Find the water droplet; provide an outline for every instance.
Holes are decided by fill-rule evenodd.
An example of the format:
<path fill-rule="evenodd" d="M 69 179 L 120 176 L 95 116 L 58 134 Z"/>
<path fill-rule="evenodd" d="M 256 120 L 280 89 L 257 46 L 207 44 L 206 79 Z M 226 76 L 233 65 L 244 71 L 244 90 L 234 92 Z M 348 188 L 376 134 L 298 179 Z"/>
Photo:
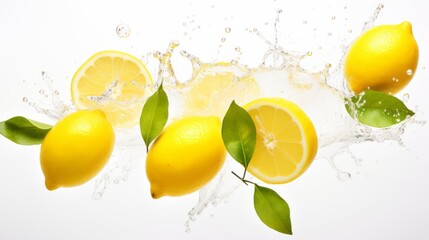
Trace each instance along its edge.
<path fill-rule="evenodd" d="M 335 20 L 336 18 L 336 16 L 332 16 L 331 19 L 331 20 Z"/>
<path fill-rule="evenodd" d="M 403 96 L 403 101 L 406 102 L 409 100 L 410 95 L 407 93 L 406 92 Z"/>
<path fill-rule="evenodd" d="M 328 32 L 328 36 L 332 36 L 332 33 L 330 32 Z"/>
<path fill-rule="evenodd" d="M 95 200 L 100 200 L 102 198 L 103 194 L 102 192 L 97 192 L 93 194 L 92 198 Z"/>
<path fill-rule="evenodd" d="M 348 33 L 352 33 L 352 29 L 350 29 L 349 28 Z"/>
<path fill-rule="evenodd" d="M 116 28 L 116 32 L 118 36 L 118 37 L 123 38 L 127 38 L 130 34 L 130 28 L 127 24 L 123 23 L 121 24 L 119 24 Z"/>
<path fill-rule="evenodd" d="M 44 94 L 44 90 L 42 89 L 40 89 L 39 92 L 39 94 Z"/>
<path fill-rule="evenodd" d="M 44 97 L 47 98 L 50 96 L 47 94 L 45 94 Z"/>
<path fill-rule="evenodd" d="M 27 97 L 23 97 L 22 100 L 23 102 L 27 103 L 28 102 L 28 98 Z"/>
<path fill-rule="evenodd" d="M 306 24 L 307 24 L 307 21 L 305 20 L 301 23 Z"/>
<path fill-rule="evenodd" d="M 282 9 L 278 9 L 277 12 L 278 14 L 282 13 L 283 10 Z"/>
<path fill-rule="evenodd" d="M 407 73 L 407 75 L 411 76 L 413 74 L 413 70 L 409 69 L 408 69 L 406 73 Z"/>
<path fill-rule="evenodd" d="M 241 50 L 240 47 L 235 47 L 235 51 L 238 52 L 242 51 Z"/>
<path fill-rule="evenodd" d="M 57 90 L 55 90 L 54 93 L 55 95 L 59 95 L 59 91 Z"/>
<path fill-rule="evenodd" d="M 226 40 L 226 38 L 221 38 L 221 42 L 225 42 Z"/>
<path fill-rule="evenodd" d="M 228 33 L 232 32 L 231 31 L 231 28 L 227 27 L 226 29 L 225 27 L 225 32 Z"/>
<path fill-rule="evenodd" d="M 339 171 L 337 174 L 337 176 L 338 180 L 343 181 L 347 181 L 351 179 L 351 174 L 347 172 Z"/>
<path fill-rule="evenodd" d="M 327 68 L 327 69 L 332 67 L 333 66 L 329 63 L 327 63 L 326 65 L 325 63 L 325 68 Z"/>

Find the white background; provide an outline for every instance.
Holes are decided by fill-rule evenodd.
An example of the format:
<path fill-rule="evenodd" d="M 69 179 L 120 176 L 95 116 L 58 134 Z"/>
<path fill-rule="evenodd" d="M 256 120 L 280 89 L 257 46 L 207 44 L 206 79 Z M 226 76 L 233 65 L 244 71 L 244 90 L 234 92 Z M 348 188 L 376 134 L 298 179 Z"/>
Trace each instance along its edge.
<path fill-rule="evenodd" d="M 144 156 L 136 161 L 127 181 L 109 188 L 101 200 L 92 200 L 93 181 L 79 187 L 49 191 L 44 188 L 44 179 L 39 163 L 39 146 L 24 147 L 0 137 L 0 239 L 253 239 L 429 239 L 429 168 L 427 140 L 429 126 L 409 126 L 404 136 L 407 148 L 400 148 L 394 143 L 362 146 L 358 148 L 366 166 L 353 170 L 360 173 L 347 182 L 337 180 L 335 172 L 325 160 L 317 160 L 301 178 L 289 184 L 275 188 L 290 204 L 294 236 L 288 236 L 272 231 L 260 222 L 253 210 L 251 189 L 241 187 L 224 203 L 208 209 L 193 225 L 190 233 L 185 233 L 184 224 L 188 211 L 198 199 L 198 193 L 178 198 L 151 199 L 144 169 Z M 161 1 L 2 1 L 0 11 L 0 119 L 4 120 L 17 115 L 52 123 L 47 117 L 37 113 L 21 100 L 24 96 L 35 102 L 42 103 L 49 100 L 37 93 L 43 86 L 40 71 L 46 71 L 54 80 L 54 87 L 59 90 L 64 99 L 70 99 L 69 84 L 74 72 L 85 59 L 99 50 L 117 49 L 141 56 L 150 51 L 163 51 L 171 40 L 178 39 L 182 43 L 181 47 L 207 61 L 228 59 L 236 46 L 242 47 L 243 61 L 251 65 L 256 64 L 267 47 L 253 35 L 246 33 L 245 28 L 257 28 L 269 38 L 273 38 L 273 24 L 277 9 L 282 9 L 279 28 L 279 43 L 289 50 L 314 51 L 313 58 L 322 59 L 320 64 L 338 62 L 340 45 L 349 43 L 358 33 L 380 2 L 372 1 L 199 1 Z M 429 116 L 429 104 L 427 99 L 428 59 L 427 7 L 424 1 L 411 0 L 407 1 L 383 1 L 384 7 L 375 24 L 395 24 L 408 19 L 413 25 L 413 30 L 420 47 L 420 60 L 417 72 L 413 80 L 403 93 L 410 93 L 408 104 L 413 110 L 417 106 L 417 118 L 427 120 Z M 123 40 L 116 35 L 115 27 L 121 23 L 127 23 L 131 29 L 131 36 Z M 227 34 L 226 42 L 218 55 L 218 46 Z M 231 36 L 224 32 L 225 27 L 232 27 Z M 313 68 L 321 68 L 315 62 Z"/>

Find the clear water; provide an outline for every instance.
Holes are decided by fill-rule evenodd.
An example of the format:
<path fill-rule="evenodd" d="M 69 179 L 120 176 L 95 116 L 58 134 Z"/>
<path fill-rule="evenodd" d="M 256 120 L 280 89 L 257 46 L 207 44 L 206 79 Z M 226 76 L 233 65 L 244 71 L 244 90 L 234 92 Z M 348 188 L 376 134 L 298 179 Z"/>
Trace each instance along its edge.
<path fill-rule="evenodd" d="M 308 71 L 302 67 L 302 62 L 311 57 L 311 52 L 299 53 L 284 49 L 278 42 L 282 10 L 278 9 L 273 26 L 275 34 L 273 38 L 267 37 L 256 28 L 248 29 L 248 35 L 255 35 L 263 41 L 268 49 L 257 67 L 250 67 L 240 61 L 242 51 L 239 45 L 234 47 L 236 57 L 229 62 L 204 62 L 185 50 L 177 51 L 181 44 L 177 41 L 172 41 L 165 52 L 155 52 L 143 58 L 146 64 L 157 64 L 156 72 L 152 72 L 156 83 L 152 86 L 142 86 L 152 91 L 162 82 L 170 100 L 170 121 L 186 115 L 215 115 L 222 117 L 232 99 L 242 104 L 261 96 L 285 98 L 298 104 L 309 116 L 315 125 L 319 140 L 319 149 L 316 161 L 327 160 L 340 181 L 351 180 L 358 172 L 363 160 L 354 154 L 352 150 L 353 146 L 368 142 L 381 143 L 387 141 L 395 142 L 397 147 L 404 147 L 402 137 L 408 126 L 415 124 L 422 125 L 426 122 L 413 118 L 387 129 L 376 129 L 363 126 L 350 117 L 344 107 L 344 98 L 351 95 L 342 76 L 343 61 L 348 45 L 342 48 L 343 55 L 335 66 L 328 64 L 320 71 Z M 115 150 L 109 163 L 95 181 L 95 186 L 92 198 L 97 199 L 102 198 L 109 186 L 126 181 L 136 161 L 141 161 L 145 148 L 137 127 L 129 129 L 117 129 L 117 138 Z M 190 231 L 192 222 L 210 206 L 216 206 L 230 196 L 242 183 L 233 178 L 230 172 L 234 167 L 231 163 L 232 159 L 228 159 L 223 169 L 215 179 L 199 191 L 199 198 L 195 206 L 191 209 L 185 222 L 186 231 Z M 72 104 L 62 101 L 60 94 L 54 87 L 54 81 L 43 71 L 42 79 L 45 86 L 38 91 L 44 101 L 39 102 L 25 97 L 21 100 L 39 112 L 57 120 L 75 110 Z M 207 78 L 221 76 L 229 79 L 226 86 L 214 90 L 209 97 L 201 100 L 206 104 L 196 105 L 195 92 L 206 90 Z M 190 69 L 189 77 L 181 79 L 176 72 L 177 64 L 172 60 L 179 57 Z M 119 38 L 127 38 L 131 31 L 127 24 L 119 24 L 115 30 Z M 362 31 L 370 29 L 384 5 L 379 5 L 372 16 L 364 25 Z M 353 170 L 340 168 L 343 159 L 351 160 L 354 164 Z M 226 27 L 224 32 L 226 36 L 234 33 L 234 28 Z M 223 47 L 228 38 L 222 36 L 219 50 Z M 92 101 L 103 101 L 103 96 L 93 96 Z M 117 85 L 113 81 L 108 90 L 112 92 Z M 402 98 L 406 102 L 411 97 L 405 93 Z M 47 99 L 51 100 L 49 106 L 42 105 Z M 337 18 L 332 15 L 332 21 Z M 191 34 L 185 31 L 186 36 Z"/>

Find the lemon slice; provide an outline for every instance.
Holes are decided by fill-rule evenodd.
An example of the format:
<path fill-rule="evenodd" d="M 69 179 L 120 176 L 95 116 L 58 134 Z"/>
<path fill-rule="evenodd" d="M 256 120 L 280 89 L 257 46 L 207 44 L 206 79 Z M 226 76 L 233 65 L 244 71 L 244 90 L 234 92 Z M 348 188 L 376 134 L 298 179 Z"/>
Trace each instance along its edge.
<path fill-rule="evenodd" d="M 186 94 L 183 111 L 183 115 L 188 116 L 217 116 L 222 118 L 227 110 L 232 100 L 234 100 L 239 103 L 245 103 L 260 95 L 260 88 L 255 79 L 247 76 L 247 70 L 240 66 L 229 63 L 221 62 L 211 64 L 202 64 L 200 68 L 196 71 L 193 77 L 188 84 L 189 90 Z"/>
<path fill-rule="evenodd" d="M 71 85 L 71 91 L 72 101 L 78 109 L 100 109 L 105 113 L 107 118 L 114 127 L 132 127 L 138 123 L 142 108 L 146 97 L 145 94 L 148 84 L 152 84 L 152 79 L 150 74 L 143 63 L 135 57 L 129 54 L 117 51 L 108 50 L 96 53 L 85 62 L 76 72 L 73 77 Z"/>
<path fill-rule="evenodd" d="M 249 113 L 255 124 L 257 131 L 257 136 L 255 150 L 247 169 L 254 176 L 267 183 L 277 184 L 290 182 L 300 176 L 309 166 L 313 160 L 317 152 L 318 146 L 318 141 L 315 129 L 311 121 L 305 113 L 295 104 L 286 100 L 278 98 L 264 98 L 255 100 L 244 106 Z"/>

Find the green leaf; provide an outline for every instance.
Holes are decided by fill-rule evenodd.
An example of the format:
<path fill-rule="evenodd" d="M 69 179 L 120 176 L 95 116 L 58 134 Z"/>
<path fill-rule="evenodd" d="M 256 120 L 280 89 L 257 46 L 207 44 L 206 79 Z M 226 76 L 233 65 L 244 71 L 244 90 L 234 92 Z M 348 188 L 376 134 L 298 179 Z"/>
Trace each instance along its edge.
<path fill-rule="evenodd" d="M 140 119 L 140 128 L 142 137 L 146 145 L 146 150 L 148 151 L 149 146 L 152 141 L 161 133 L 168 119 L 168 104 L 169 106 L 168 98 L 161 84 L 156 92 L 151 96 L 147 100 L 142 110 L 142 113 Z"/>
<path fill-rule="evenodd" d="M 233 100 L 223 120 L 222 125 L 222 136 L 224 144 L 227 150 L 232 157 L 246 168 L 247 168 L 253 154 L 256 142 L 256 130 L 255 125 L 252 119 L 246 110 L 236 104 Z"/>
<path fill-rule="evenodd" d="M 42 123 L 20 116 L 16 116 L 0 123 L 0 134 L 12 141 L 18 144 L 25 145 L 34 145 L 41 144 L 46 135 L 53 126 Z"/>
<path fill-rule="evenodd" d="M 415 113 L 407 108 L 403 102 L 394 96 L 381 92 L 371 90 L 367 90 L 362 93 L 345 100 L 347 101 L 345 106 L 348 112 L 352 117 L 357 118 L 360 123 L 374 127 L 382 128 L 391 126 L 400 123 L 408 117 L 412 117 Z"/>
<path fill-rule="evenodd" d="M 254 207 L 256 212 L 258 216 L 264 224 L 273 229 L 282 233 L 292 235 L 292 229 L 290 215 L 290 210 L 288 205 L 286 201 L 282 198 L 274 191 L 268 188 L 262 187 L 255 184 L 254 195 Z"/>

